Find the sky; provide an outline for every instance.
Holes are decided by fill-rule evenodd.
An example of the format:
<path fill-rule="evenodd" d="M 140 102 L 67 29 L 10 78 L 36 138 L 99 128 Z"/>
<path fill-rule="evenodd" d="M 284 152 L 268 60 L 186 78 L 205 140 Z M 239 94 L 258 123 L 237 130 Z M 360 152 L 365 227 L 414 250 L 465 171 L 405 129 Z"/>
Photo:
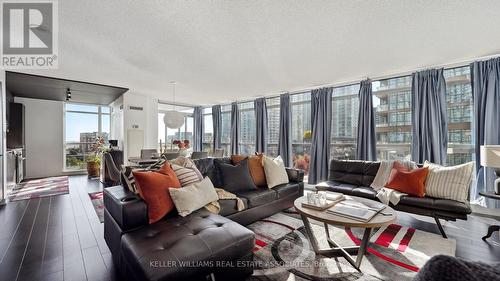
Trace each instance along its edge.
<path fill-rule="evenodd" d="M 72 104 L 66 104 L 65 133 L 65 142 L 80 142 L 80 132 L 98 132 L 98 115 L 96 114 L 98 111 L 97 106 L 86 105 Z M 110 127 L 110 115 L 102 114 L 102 131 L 109 133 Z M 102 107 L 101 110 L 109 113 L 109 108 Z M 82 111 L 80 112 L 68 112 L 69 110 L 76 111 Z"/>

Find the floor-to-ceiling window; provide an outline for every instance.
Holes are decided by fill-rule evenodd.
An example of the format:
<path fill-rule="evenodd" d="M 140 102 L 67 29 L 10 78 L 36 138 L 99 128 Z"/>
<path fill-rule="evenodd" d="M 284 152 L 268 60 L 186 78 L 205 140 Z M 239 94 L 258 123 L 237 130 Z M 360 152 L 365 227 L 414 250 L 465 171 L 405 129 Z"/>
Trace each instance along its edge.
<path fill-rule="evenodd" d="M 70 103 L 66 103 L 64 107 L 64 120 L 65 124 L 64 137 L 64 169 L 68 171 L 85 170 L 85 158 L 94 153 L 93 146 L 99 137 L 102 137 L 107 143 L 110 130 L 110 108 L 106 106 L 93 105 Z"/>
<path fill-rule="evenodd" d="M 474 146 L 472 142 L 471 130 L 472 114 L 472 96 L 470 78 L 470 68 L 466 66 L 450 69 L 446 69 L 444 73 L 447 89 L 446 97 L 448 112 L 448 134 L 447 165 L 454 165 L 461 164 L 466 162 L 473 161 Z"/>
<path fill-rule="evenodd" d="M 292 151 L 294 167 L 305 170 L 306 174 L 307 174 L 309 170 L 310 154 L 312 134 L 311 127 L 311 96 L 309 90 L 308 92 L 296 94 L 290 96 L 292 117 L 291 123 L 292 139 Z"/>
<path fill-rule="evenodd" d="M 210 152 L 212 151 L 213 141 L 213 126 L 212 111 L 211 107 L 209 107 L 203 109 L 203 137 L 202 150 L 205 151 Z"/>
<path fill-rule="evenodd" d="M 399 77 L 375 81 L 372 83 L 373 91 L 373 105 L 375 110 L 376 124 L 377 150 L 377 158 L 380 160 L 407 159 L 411 158 L 410 150 L 411 144 L 411 76 Z"/>
<path fill-rule="evenodd" d="M 256 123 L 254 107 L 254 101 L 250 102 L 246 102 L 238 104 L 240 112 L 240 125 L 239 150 L 240 154 L 251 155 L 255 153 L 256 133 Z"/>
<path fill-rule="evenodd" d="M 334 88 L 332 96 L 332 125 L 331 142 L 330 157 L 337 159 L 355 159 L 356 155 L 356 151 L 358 120 L 359 100 L 358 96 L 359 88 L 359 84 L 345 86 Z"/>
<path fill-rule="evenodd" d="M 268 136 L 267 154 L 274 157 L 278 156 L 279 153 L 278 148 L 279 137 L 280 115 L 280 97 L 275 97 L 273 98 L 268 98 L 266 101 L 267 108 Z"/>
<path fill-rule="evenodd" d="M 174 140 L 188 140 L 192 146 L 193 136 L 193 107 L 175 106 L 171 104 L 159 103 L 158 108 L 158 144 L 161 152 L 172 149 L 178 149 L 173 143 Z M 184 113 L 184 123 L 180 128 L 176 129 L 170 129 L 165 126 L 164 121 L 165 112 L 170 110 L 175 110 Z"/>
<path fill-rule="evenodd" d="M 221 108 L 221 140 L 221 148 L 224 149 L 224 155 L 227 156 L 229 155 L 231 151 L 230 146 L 231 124 L 231 105 L 222 105 Z"/>

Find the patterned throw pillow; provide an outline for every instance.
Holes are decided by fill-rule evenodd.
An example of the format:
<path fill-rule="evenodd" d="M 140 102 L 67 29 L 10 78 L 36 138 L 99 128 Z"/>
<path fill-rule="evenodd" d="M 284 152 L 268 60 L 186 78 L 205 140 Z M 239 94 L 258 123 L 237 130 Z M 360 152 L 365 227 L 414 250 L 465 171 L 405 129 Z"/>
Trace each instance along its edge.
<path fill-rule="evenodd" d="M 122 185 L 130 191 L 134 193 L 138 194 L 138 192 L 133 174 L 132 172 L 142 170 L 140 169 L 134 169 L 133 167 L 127 166 L 121 172 L 121 181 Z"/>
<path fill-rule="evenodd" d="M 171 166 L 180 182 L 182 187 L 187 186 L 196 183 L 202 180 L 204 178 L 200 178 L 196 172 L 192 169 L 180 166 L 175 164 L 171 164 Z"/>
<path fill-rule="evenodd" d="M 158 160 L 158 161 L 151 165 L 145 168 L 141 168 L 136 166 L 125 166 L 125 167 L 121 172 L 121 184 L 132 192 L 138 194 L 138 192 L 133 174 L 133 172 L 138 171 L 154 171 L 159 170 L 166 161 L 167 160 L 161 159 Z"/>
<path fill-rule="evenodd" d="M 425 183 L 426 195 L 432 197 L 445 199 L 449 199 L 461 202 L 466 202 L 471 184 L 473 179 L 474 162 L 471 162 L 459 165 L 448 167 L 443 166 L 426 161 L 425 160 L 424 167 L 429 167 L 429 173 Z"/>
<path fill-rule="evenodd" d="M 191 159 L 184 157 L 178 157 L 178 158 L 170 161 L 172 168 L 176 174 L 180 182 L 183 187 L 203 180 L 203 176 L 192 161 Z"/>

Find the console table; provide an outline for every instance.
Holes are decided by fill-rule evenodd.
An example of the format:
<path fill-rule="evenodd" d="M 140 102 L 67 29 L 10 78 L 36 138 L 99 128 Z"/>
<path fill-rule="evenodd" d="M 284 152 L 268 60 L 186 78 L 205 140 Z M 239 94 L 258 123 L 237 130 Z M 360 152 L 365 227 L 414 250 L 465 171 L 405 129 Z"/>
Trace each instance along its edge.
<path fill-rule="evenodd" d="M 491 225 L 488 229 L 487 235 L 481 238 L 485 241 L 486 241 L 487 238 L 490 238 L 495 231 L 500 231 L 500 225 Z M 493 199 L 498 200 L 500 200 L 500 194 L 496 194 L 495 192 L 479 192 L 480 195 L 484 197 Z"/>

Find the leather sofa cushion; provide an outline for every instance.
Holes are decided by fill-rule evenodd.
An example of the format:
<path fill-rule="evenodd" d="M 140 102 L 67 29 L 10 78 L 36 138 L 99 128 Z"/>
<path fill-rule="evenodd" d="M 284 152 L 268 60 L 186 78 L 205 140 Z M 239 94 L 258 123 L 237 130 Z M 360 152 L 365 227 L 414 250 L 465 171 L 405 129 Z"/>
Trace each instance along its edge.
<path fill-rule="evenodd" d="M 377 194 L 377 193 L 373 188 L 369 187 L 360 186 L 352 190 L 352 191 L 355 196 L 357 196 L 365 198 L 378 200 L 376 196 Z"/>
<path fill-rule="evenodd" d="M 447 199 L 441 199 L 429 197 L 420 198 L 411 196 L 403 196 L 400 201 L 399 204 L 409 205 L 412 206 L 430 209 L 439 210 L 457 213 L 462 214 L 471 214 L 470 204 Z"/>
<path fill-rule="evenodd" d="M 340 182 L 336 181 L 325 181 L 327 182 L 322 182 L 316 185 L 317 190 L 325 190 L 329 191 L 338 192 L 346 194 L 351 195 L 353 190 L 359 186 Z"/>
<path fill-rule="evenodd" d="M 277 199 L 277 194 L 274 190 L 266 188 L 260 188 L 256 190 L 239 191 L 235 193 L 238 197 L 247 199 L 249 208 L 253 208 L 264 204 L 269 203 Z"/>
<path fill-rule="evenodd" d="M 238 212 L 237 206 L 237 202 L 238 201 L 230 199 L 232 200 L 219 200 L 220 210 L 219 215 L 220 215 L 225 217 L 233 214 Z M 240 197 L 245 207 L 245 211 L 248 207 L 248 202 L 246 198 L 242 197 Z"/>
<path fill-rule="evenodd" d="M 213 214 L 206 210 L 201 209 L 185 217 L 176 217 L 164 220 L 132 232 L 123 235 L 121 245 L 123 258 L 134 275 L 134 280 L 190 280 L 196 276 L 212 272 L 213 268 L 201 266 L 197 267 L 181 267 L 178 262 L 234 261 L 251 253 L 254 246 L 254 234 L 246 228 L 224 217 Z M 155 266 L 155 262 L 160 262 L 159 266 Z"/>
<path fill-rule="evenodd" d="M 370 186 L 374 179 L 380 166 L 380 162 L 363 161 L 355 160 L 338 160 L 332 159 L 330 163 L 329 180 L 332 181 L 336 181 L 355 185 L 360 186 Z"/>
<path fill-rule="evenodd" d="M 223 186 L 223 184 L 221 176 L 218 169 L 216 167 L 213 160 L 217 159 L 222 162 L 228 164 L 232 163 L 231 162 L 229 158 L 201 158 L 203 159 L 198 159 L 192 160 L 195 164 L 198 169 L 203 176 L 204 177 L 209 177 L 211 180 L 214 186 L 215 187 L 219 188 Z"/>
<path fill-rule="evenodd" d="M 469 204 L 451 200 L 426 197 L 422 198 L 411 196 L 403 196 L 397 206 L 405 205 L 433 210 L 437 210 L 457 213 L 460 214 L 470 214 L 471 210 Z M 319 190 L 324 190 L 343 193 L 343 194 L 362 197 L 377 200 L 376 195 L 376 191 L 370 187 L 358 186 L 332 181 L 320 182 L 316 187 Z"/>
<path fill-rule="evenodd" d="M 299 192 L 300 188 L 299 184 L 295 183 L 288 183 L 286 184 L 279 185 L 277 186 L 272 188 L 277 194 L 277 199 L 280 199 Z"/>
<path fill-rule="evenodd" d="M 304 170 L 297 169 L 291 168 L 285 168 L 288 175 L 289 181 L 292 182 L 298 183 L 302 183 L 304 178 Z"/>
<path fill-rule="evenodd" d="M 370 199 L 376 199 L 376 192 L 373 188 L 369 187 L 352 185 L 353 184 L 348 184 L 335 181 L 327 181 L 319 183 L 316 187 L 318 190 L 322 190 L 336 192 L 345 194 L 350 195 L 362 197 Z"/>
<path fill-rule="evenodd" d="M 112 187 L 104 188 L 104 202 L 106 209 L 114 219 L 122 231 L 128 231 L 148 224 L 148 212 L 146 203 L 136 194 L 121 186 L 116 186 Z"/>

